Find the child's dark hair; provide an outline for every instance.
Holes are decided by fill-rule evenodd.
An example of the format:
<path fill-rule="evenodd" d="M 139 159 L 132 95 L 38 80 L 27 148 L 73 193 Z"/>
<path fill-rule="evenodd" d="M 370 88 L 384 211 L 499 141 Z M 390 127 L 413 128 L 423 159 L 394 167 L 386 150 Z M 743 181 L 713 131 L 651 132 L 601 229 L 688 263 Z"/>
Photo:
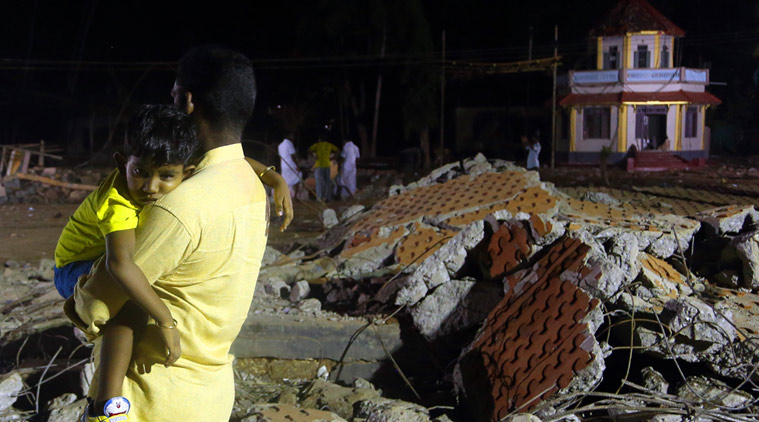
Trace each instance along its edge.
<path fill-rule="evenodd" d="M 195 126 L 191 118 L 186 114 L 169 105 L 141 105 L 133 114 L 129 120 L 124 141 L 124 155 L 129 156 L 134 156 L 146 159 L 156 165 L 177 164 L 188 165 L 195 164 L 200 155 L 200 147 Z"/>

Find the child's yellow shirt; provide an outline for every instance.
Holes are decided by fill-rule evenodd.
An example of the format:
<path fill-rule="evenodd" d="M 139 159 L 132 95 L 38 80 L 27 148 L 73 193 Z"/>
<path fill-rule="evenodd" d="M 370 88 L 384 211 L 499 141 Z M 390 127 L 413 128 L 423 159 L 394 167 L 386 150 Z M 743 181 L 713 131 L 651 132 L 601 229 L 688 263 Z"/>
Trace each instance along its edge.
<path fill-rule="evenodd" d="M 117 169 L 102 181 L 97 190 L 88 195 L 68 221 L 58 241 L 55 251 L 55 266 L 60 268 L 72 262 L 94 260 L 103 255 L 105 251 L 105 238 L 107 234 L 117 231 L 136 229 L 138 222 L 138 215 L 141 208 L 129 199 L 126 182 Z"/>

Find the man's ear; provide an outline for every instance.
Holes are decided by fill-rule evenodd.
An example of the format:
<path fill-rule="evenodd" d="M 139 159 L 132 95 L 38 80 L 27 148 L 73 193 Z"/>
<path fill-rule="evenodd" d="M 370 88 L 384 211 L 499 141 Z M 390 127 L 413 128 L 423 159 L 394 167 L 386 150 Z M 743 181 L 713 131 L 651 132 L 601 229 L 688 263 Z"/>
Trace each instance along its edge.
<path fill-rule="evenodd" d="M 127 158 L 122 154 L 120 152 L 116 152 L 113 156 L 114 160 L 116 161 L 117 167 L 122 175 L 126 175 L 126 168 Z"/>
<path fill-rule="evenodd" d="M 195 170 L 196 166 L 194 165 L 188 165 L 184 167 L 183 174 L 183 179 L 189 178 L 193 173 Z"/>
<path fill-rule="evenodd" d="M 192 94 L 189 90 L 185 92 L 186 106 L 186 112 L 189 116 L 194 110 L 194 104 L 192 100 Z"/>

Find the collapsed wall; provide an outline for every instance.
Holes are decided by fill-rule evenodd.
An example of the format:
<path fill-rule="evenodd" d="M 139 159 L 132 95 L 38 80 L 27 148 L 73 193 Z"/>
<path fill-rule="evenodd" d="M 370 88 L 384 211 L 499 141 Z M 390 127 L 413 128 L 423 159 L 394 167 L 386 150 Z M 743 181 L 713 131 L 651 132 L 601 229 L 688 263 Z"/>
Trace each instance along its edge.
<path fill-rule="evenodd" d="M 662 414 L 680 412 L 680 397 L 696 394 L 677 362 L 702 364 L 724 381 L 756 379 L 756 346 L 759 276 L 759 232 L 752 228 L 759 219 L 751 200 L 727 196 L 703 198 L 691 191 L 667 192 L 666 201 L 655 188 L 629 191 L 606 189 L 601 191 L 561 190 L 540 180 L 538 174 L 499 160 L 489 161 L 483 155 L 442 167 L 411 185 L 391 187 L 391 195 L 368 210 L 347 216 L 320 240 L 318 256 L 295 265 L 263 268 L 261 278 L 276 277 L 287 283 L 320 278 L 329 304 L 352 308 L 354 315 L 398 311 L 410 318 L 417 332 L 434 345 L 478 330 L 461 353 L 452 375 L 456 390 L 477 420 L 499 420 L 527 411 L 549 419 L 590 396 L 602 383 L 630 388 L 631 380 L 657 371 L 652 368 L 633 375 L 618 368 L 609 369 L 605 361 L 614 353 L 643 354 L 659 362 L 672 362 L 680 373 L 666 384 L 684 383 L 685 387 L 666 405 L 656 403 Z M 748 412 L 754 401 L 743 397 L 731 412 Z M 615 406 L 624 408 L 630 402 L 622 399 Z"/>

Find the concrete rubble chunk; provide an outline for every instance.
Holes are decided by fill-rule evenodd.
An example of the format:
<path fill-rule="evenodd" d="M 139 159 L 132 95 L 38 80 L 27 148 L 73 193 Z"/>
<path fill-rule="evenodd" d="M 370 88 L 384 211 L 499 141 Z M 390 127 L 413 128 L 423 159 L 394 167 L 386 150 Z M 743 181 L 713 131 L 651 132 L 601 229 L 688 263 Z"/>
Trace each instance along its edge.
<path fill-rule="evenodd" d="M 624 279 L 626 283 L 632 282 L 638 275 L 641 269 L 641 263 L 639 259 L 639 249 L 638 238 L 630 233 L 623 233 L 610 239 L 607 251 L 607 256 L 617 267 L 621 269 L 624 274 Z"/>
<path fill-rule="evenodd" d="M 359 214 L 360 213 L 365 210 L 365 206 L 363 205 L 357 204 L 359 205 L 353 205 L 344 210 L 340 218 L 341 221 L 346 221 L 350 219 L 352 217 Z"/>
<path fill-rule="evenodd" d="M 279 404 L 257 404 L 247 409 L 248 415 L 240 421 L 243 422 L 277 422 L 281 421 L 304 422 L 346 422 L 346 420 L 334 413 L 322 410 L 307 408 L 303 408 L 288 404 L 277 403 Z"/>
<path fill-rule="evenodd" d="M 426 260 L 411 272 L 408 276 L 404 278 L 395 300 L 395 305 L 412 305 L 424 298 L 430 289 L 448 282 L 450 278 L 448 271 L 443 262 L 436 256 L 432 256 Z"/>
<path fill-rule="evenodd" d="M 297 280 L 305 280 L 309 281 L 316 280 L 323 277 L 328 277 L 336 273 L 337 267 L 335 260 L 327 256 L 325 256 L 302 264 L 298 266 L 299 271 L 296 274 Z"/>
<path fill-rule="evenodd" d="M 291 286 L 290 290 L 289 299 L 291 303 L 297 303 L 309 296 L 311 290 L 309 283 L 305 280 L 300 280 Z"/>
<path fill-rule="evenodd" d="M 588 191 L 583 197 L 584 200 L 591 202 L 597 203 L 614 206 L 619 206 L 620 202 L 616 199 L 607 193 L 602 192 Z"/>
<path fill-rule="evenodd" d="M 291 287 L 281 279 L 276 277 L 272 277 L 267 279 L 262 283 L 265 293 L 268 295 L 280 298 L 289 298 Z"/>
<path fill-rule="evenodd" d="M 77 420 L 87 402 L 86 398 L 77 400 L 77 396 L 72 393 L 67 393 L 52 400 L 48 405 L 50 413 L 46 422 L 69 422 Z"/>
<path fill-rule="evenodd" d="M 677 388 L 677 396 L 687 400 L 703 403 L 710 407 L 722 406 L 729 409 L 738 410 L 746 408 L 754 399 L 749 393 L 732 388 L 721 381 L 701 376 L 693 376 L 687 378 L 684 383 Z"/>
<path fill-rule="evenodd" d="M 587 263 L 592 270 L 584 274 L 568 271 L 561 274 L 561 279 L 571 281 L 595 297 L 602 300 L 610 301 L 622 293 L 625 285 L 625 274 L 623 270 L 612 262 L 605 259 L 590 258 Z"/>
<path fill-rule="evenodd" d="M 642 252 L 640 261 L 641 267 L 640 278 L 651 291 L 663 301 L 675 298 L 681 295 L 686 296 L 692 294 L 692 289 L 687 283 L 687 278 L 666 261 L 654 257 Z"/>
<path fill-rule="evenodd" d="M 484 225 L 483 221 L 477 221 L 466 226 L 456 234 L 449 240 L 435 253 L 443 263 L 449 274 L 454 274 L 461 269 L 465 261 L 469 251 L 479 244 L 484 239 Z"/>
<path fill-rule="evenodd" d="M 86 396 L 88 393 L 94 376 L 95 370 L 95 365 L 93 361 L 88 361 L 83 365 L 82 369 L 79 374 L 79 380 L 80 392 L 82 396 Z"/>
<path fill-rule="evenodd" d="M 297 306 L 298 309 L 303 312 L 314 313 L 318 313 L 321 309 L 321 303 L 318 299 L 314 298 L 309 298 L 299 302 Z"/>
<path fill-rule="evenodd" d="M 721 236 L 731 233 L 736 234 L 742 232 L 747 220 L 754 223 L 759 222 L 759 214 L 753 206 L 747 205 L 742 206 L 734 205 L 727 206 L 709 209 L 696 213 L 695 218 L 701 222 L 713 228 L 716 233 Z"/>
<path fill-rule="evenodd" d="M 671 330 L 694 341 L 712 343 L 721 345 L 732 342 L 736 337 L 736 332 L 731 320 L 732 316 L 729 311 L 723 312 L 716 312 L 714 308 L 695 297 L 681 297 L 667 302 L 664 308 L 668 311 L 664 319 Z"/>
<path fill-rule="evenodd" d="M 368 400 L 381 399 L 380 393 L 372 387 L 362 385 L 350 387 L 341 386 L 331 382 L 316 379 L 301 403 L 304 406 L 319 408 L 328 409 L 346 419 L 352 420 L 356 411 L 356 407 L 361 401 Z"/>
<path fill-rule="evenodd" d="M 669 384 L 665 378 L 662 374 L 651 367 L 646 367 L 641 370 L 641 374 L 643 381 L 643 386 L 649 390 L 655 392 L 662 394 L 667 394 L 669 389 Z"/>
<path fill-rule="evenodd" d="M 335 226 L 339 223 L 335 209 L 327 208 L 322 212 L 321 219 L 323 226 L 328 229 Z"/>
<path fill-rule="evenodd" d="M 18 372 L 11 372 L 11 373 L 4 375 L 0 381 L 0 412 L 1 412 L 10 407 L 16 402 L 19 394 L 23 388 L 23 380 L 21 376 Z"/>
<path fill-rule="evenodd" d="M 420 302 L 413 307 L 410 312 L 415 326 L 421 334 L 431 341 L 439 337 L 473 327 L 485 319 L 487 315 L 500 299 L 499 293 L 500 288 L 494 283 L 463 280 L 452 280 L 447 283 L 437 287 Z"/>
<path fill-rule="evenodd" d="M 759 290 L 759 229 L 737 236 L 731 241 L 731 245 L 735 250 L 743 265 L 743 286 L 753 290 Z"/>
<path fill-rule="evenodd" d="M 262 261 L 261 266 L 264 267 L 268 266 L 282 259 L 285 256 L 281 252 L 275 249 L 270 246 L 266 246 L 263 257 Z"/>
<path fill-rule="evenodd" d="M 699 359 L 696 348 L 692 344 L 679 343 L 672 337 L 663 335 L 660 331 L 653 330 L 640 326 L 636 326 L 635 331 L 636 340 L 645 351 L 645 353 L 653 356 L 670 359 L 679 359 L 688 362 L 697 362 Z"/>
<path fill-rule="evenodd" d="M 518 413 L 504 419 L 504 422 L 543 422 L 538 416 L 532 414 L 526 413 Z"/>
<path fill-rule="evenodd" d="M 380 397 L 372 399 L 364 400 L 356 404 L 355 417 L 368 422 L 430 422 L 429 414 L 427 409 L 419 405 L 403 401 L 389 399 Z"/>

